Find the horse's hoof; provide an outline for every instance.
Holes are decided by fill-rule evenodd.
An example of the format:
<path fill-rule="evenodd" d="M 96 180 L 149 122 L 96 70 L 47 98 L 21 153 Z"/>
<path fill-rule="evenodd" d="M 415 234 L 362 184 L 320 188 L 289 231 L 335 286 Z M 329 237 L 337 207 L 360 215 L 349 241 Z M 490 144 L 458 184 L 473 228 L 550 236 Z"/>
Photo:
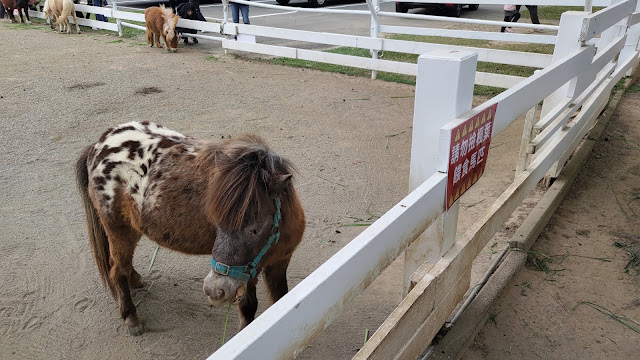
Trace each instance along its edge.
<path fill-rule="evenodd" d="M 196 38 L 194 38 L 192 39 L 193 43 L 197 44 L 198 43 L 198 39 Z"/>
<path fill-rule="evenodd" d="M 138 324 L 137 326 L 130 326 L 128 327 L 128 331 L 131 336 L 139 336 L 143 334 L 144 332 L 144 330 L 142 324 Z"/>

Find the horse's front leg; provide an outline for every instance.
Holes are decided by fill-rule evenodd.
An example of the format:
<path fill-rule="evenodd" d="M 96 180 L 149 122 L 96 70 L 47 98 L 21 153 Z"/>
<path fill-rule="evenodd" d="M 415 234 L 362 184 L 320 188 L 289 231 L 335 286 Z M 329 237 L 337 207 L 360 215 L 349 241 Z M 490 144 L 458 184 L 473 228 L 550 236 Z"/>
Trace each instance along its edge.
<path fill-rule="evenodd" d="M 273 304 L 288 293 L 288 287 L 286 273 L 290 260 L 290 256 L 268 266 L 263 269 L 264 278 L 270 298 Z"/>
<path fill-rule="evenodd" d="M 256 295 L 256 286 L 258 279 L 256 276 L 247 283 L 246 290 L 238 306 L 239 316 L 240 314 L 240 322 L 239 329 L 241 330 L 254 320 L 258 305 L 258 301 Z"/>

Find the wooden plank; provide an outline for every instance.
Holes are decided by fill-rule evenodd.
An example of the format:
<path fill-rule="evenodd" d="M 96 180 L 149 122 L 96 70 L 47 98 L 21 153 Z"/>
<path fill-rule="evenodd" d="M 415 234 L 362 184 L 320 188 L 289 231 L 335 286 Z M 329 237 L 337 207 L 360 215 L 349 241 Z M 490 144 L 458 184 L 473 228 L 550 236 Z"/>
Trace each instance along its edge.
<path fill-rule="evenodd" d="M 638 0 L 627 0 L 607 7 L 597 12 L 587 16 L 584 20 L 581 31 L 579 40 L 583 42 L 595 37 L 616 24 L 620 21 L 628 17 L 635 11 Z"/>
<path fill-rule="evenodd" d="M 562 113 L 531 141 L 528 148 L 528 152 L 532 154 L 538 151 L 544 144 L 547 141 L 562 127 L 566 124 L 568 120 L 600 86 L 608 77 L 611 72 L 615 69 L 616 64 L 609 64 L 599 76 L 596 80 L 592 82 L 591 86 Z"/>
<path fill-rule="evenodd" d="M 516 178 L 523 172 L 527 165 L 528 161 L 529 154 L 527 151 L 528 145 L 532 138 L 533 130 L 538 111 L 538 105 L 537 105 L 527 112 L 525 119 L 521 141 L 518 160 L 516 165 L 515 176 Z"/>
<path fill-rule="evenodd" d="M 438 332 L 443 324 L 449 317 L 459 302 L 463 299 L 465 292 L 469 289 L 470 275 L 470 267 L 452 287 L 451 285 L 447 290 L 451 289 L 436 307 L 431 314 L 416 331 L 409 341 L 398 353 L 393 360 L 415 360 L 425 349 Z"/>
<path fill-rule="evenodd" d="M 436 289 L 436 279 L 430 275 L 425 276 L 412 290 L 355 356 L 354 360 L 369 359 L 373 360 L 377 359 L 381 360 L 410 358 L 415 359 L 439 329 L 438 324 L 443 324 L 469 288 L 470 268 L 461 269 L 459 277 L 453 282 Z M 442 291 L 441 301 L 437 301 L 436 290 Z"/>
<path fill-rule="evenodd" d="M 597 53 L 592 63 L 588 68 L 569 84 L 567 95 L 569 97 L 575 98 L 584 92 L 595 80 L 597 76 L 606 65 L 612 61 L 613 61 L 623 48 L 626 40 L 626 33 L 622 36 L 613 40 L 605 46 L 601 48 L 598 48 Z"/>
<path fill-rule="evenodd" d="M 591 127 L 597 117 L 606 105 L 608 99 L 612 89 L 619 80 L 626 75 L 627 70 L 634 66 L 638 63 L 638 56 L 628 59 L 627 63 L 616 69 L 604 86 L 606 86 L 602 92 L 590 98 L 583 108 L 579 116 L 574 121 L 579 123 L 579 117 L 583 115 L 588 118 L 585 124 L 581 125 L 578 137 L 574 139 L 561 156 L 558 161 L 550 170 L 550 177 L 557 177 L 565 163 L 578 145 L 580 141 L 585 134 Z"/>
<path fill-rule="evenodd" d="M 303 350 L 308 343 L 333 321 L 349 302 L 365 288 L 436 218 L 441 214 L 444 208 L 444 193 L 446 185 L 446 175 L 437 173 L 431 177 L 317 269 L 281 299 L 270 307 L 250 324 L 214 353 L 209 359 L 233 359 L 237 358 L 258 359 L 270 359 L 291 358 Z"/>

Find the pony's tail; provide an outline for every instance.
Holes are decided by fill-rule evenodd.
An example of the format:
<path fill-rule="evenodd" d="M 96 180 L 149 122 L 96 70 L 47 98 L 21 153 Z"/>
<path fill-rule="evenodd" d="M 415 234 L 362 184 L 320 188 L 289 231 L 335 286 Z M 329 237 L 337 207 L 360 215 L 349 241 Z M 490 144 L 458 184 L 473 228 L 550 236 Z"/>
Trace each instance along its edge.
<path fill-rule="evenodd" d="M 63 1 L 63 8 L 60 15 L 56 21 L 54 26 L 58 26 L 68 18 L 68 17 L 75 9 L 74 5 L 72 1 Z"/>
<path fill-rule="evenodd" d="M 88 230 L 89 242 L 99 272 L 104 285 L 109 288 L 115 297 L 115 289 L 109 278 L 110 266 L 110 255 L 108 239 L 104 228 L 101 222 L 97 211 L 92 202 L 88 192 L 89 181 L 87 164 L 88 154 L 92 147 L 87 147 L 78 160 L 76 166 L 76 178 L 82 201 L 84 205 Z"/>

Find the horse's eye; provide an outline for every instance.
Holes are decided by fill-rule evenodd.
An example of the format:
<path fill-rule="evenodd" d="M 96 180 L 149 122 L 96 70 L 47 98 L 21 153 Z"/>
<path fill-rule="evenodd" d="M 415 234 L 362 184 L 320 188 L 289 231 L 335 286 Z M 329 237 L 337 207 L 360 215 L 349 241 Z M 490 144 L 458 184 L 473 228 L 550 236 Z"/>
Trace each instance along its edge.
<path fill-rule="evenodd" d="M 250 232 L 254 235 L 257 235 L 258 234 L 258 230 L 256 229 L 254 229 Z"/>

